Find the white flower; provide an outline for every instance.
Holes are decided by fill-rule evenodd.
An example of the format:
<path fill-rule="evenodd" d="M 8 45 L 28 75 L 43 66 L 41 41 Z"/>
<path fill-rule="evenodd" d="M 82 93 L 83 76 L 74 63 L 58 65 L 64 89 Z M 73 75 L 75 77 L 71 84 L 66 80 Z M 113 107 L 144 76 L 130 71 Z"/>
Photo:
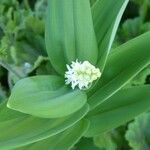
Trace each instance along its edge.
<path fill-rule="evenodd" d="M 65 83 L 67 84 L 71 84 L 72 89 L 74 89 L 77 85 L 81 90 L 84 89 L 88 89 L 89 87 L 92 83 L 92 82 L 101 76 L 101 74 L 100 70 L 91 64 L 87 61 L 82 62 L 84 63 L 78 61 L 77 59 L 76 62 L 72 61 L 71 65 L 66 65 L 68 70 L 65 73 L 65 79 L 66 77 Z"/>

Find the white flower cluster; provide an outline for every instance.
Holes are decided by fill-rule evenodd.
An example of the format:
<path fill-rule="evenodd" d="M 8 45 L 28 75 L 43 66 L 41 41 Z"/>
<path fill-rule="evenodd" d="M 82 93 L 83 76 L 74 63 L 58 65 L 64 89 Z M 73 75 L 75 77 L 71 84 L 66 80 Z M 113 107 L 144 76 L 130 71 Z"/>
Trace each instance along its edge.
<path fill-rule="evenodd" d="M 68 84 L 66 85 L 71 84 L 72 89 L 74 89 L 77 85 L 81 90 L 84 89 L 88 89 L 92 82 L 101 76 L 101 74 L 100 70 L 88 62 L 89 61 L 79 62 L 77 59 L 75 63 L 74 60 L 69 67 L 69 65 L 67 65 L 67 69 L 68 69 L 65 73 L 65 79 L 66 77 L 65 83 Z"/>

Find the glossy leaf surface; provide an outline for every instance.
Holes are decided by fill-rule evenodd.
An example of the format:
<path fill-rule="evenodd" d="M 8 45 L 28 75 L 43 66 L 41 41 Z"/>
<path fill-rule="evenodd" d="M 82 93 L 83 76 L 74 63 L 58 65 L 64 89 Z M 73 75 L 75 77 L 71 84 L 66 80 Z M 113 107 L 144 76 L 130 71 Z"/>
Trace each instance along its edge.
<path fill-rule="evenodd" d="M 114 39 L 116 34 L 117 29 L 124 11 L 127 5 L 129 0 L 98 0 L 93 4 L 92 9 L 92 14 L 94 27 L 97 38 L 99 50 L 98 65 L 101 70 L 102 71 L 103 71 L 107 58 L 107 57 L 109 53 Z"/>
<path fill-rule="evenodd" d="M 59 77 L 55 76 L 36 76 L 34 77 L 26 78 L 21 80 L 17 83 L 13 89 L 10 97 L 8 103 L 8 107 L 15 110 L 28 114 L 35 116 L 46 118 L 54 118 L 66 116 L 78 110 L 85 105 L 86 101 L 86 97 L 85 93 L 79 90 L 73 90 L 69 89 L 63 85 L 64 83 L 63 79 Z"/>
<path fill-rule="evenodd" d="M 83 61 L 87 60 L 94 64 L 97 62 L 97 58 L 98 50 L 96 38 L 93 26 L 90 4 L 89 0 L 60 0 L 49 0 L 48 3 L 47 19 L 46 24 L 46 45 L 48 54 L 51 62 L 56 71 L 63 75 L 66 69 L 66 64 L 69 64 L 77 59 Z"/>
<path fill-rule="evenodd" d="M 121 125 L 132 119 L 136 116 L 145 111 L 150 109 L 150 86 L 137 86 L 139 87 L 134 87 L 121 90 L 111 97 L 106 101 L 99 106 L 99 110 L 93 114 L 89 114 L 90 126 L 89 130 L 87 131 L 86 136 L 93 136 L 98 135 L 104 132 L 108 131 Z"/>
<path fill-rule="evenodd" d="M 88 122 L 84 120 L 82 120 L 76 124 L 72 127 L 59 134 L 56 135 L 44 140 L 38 142 L 24 147 L 17 149 L 20 150 L 48 150 L 46 149 L 55 150 L 70 150 L 74 144 L 78 141 L 87 129 L 88 127 Z"/>
<path fill-rule="evenodd" d="M 77 112 L 72 115 L 66 116 L 68 117 L 63 117 L 59 119 L 53 119 L 37 118 L 29 115 L 25 115 L 22 113 L 17 112 L 6 108 L 5 104 L 4 104 L 0 106 L 0 149 L 3 150 L 7 150 L 19 147 L 45 139 L 55 135 L 65 130 L 73 125 L 81 119 L 86 114 L 88 110 L 88 106 L 87 105 Z"/>
<path fill-rule="evenodd" d="M 89 104 L 91 105 L 91 109 L 93 109 L 110 97 L 120 89 L 130 80 L 144 68 L 150 63 L 150 49 L 149 51 L 150 43 L 149 41 L 150 37 L 150 32 L 148 32 L 144 34 L 122 45 L 117 48 L 111 53 L 109 57 L 104 71 L 101 78 L 100 78 L 99 82 L 95 88 L 91 91 L 91 95 L 89 99 Z"/>

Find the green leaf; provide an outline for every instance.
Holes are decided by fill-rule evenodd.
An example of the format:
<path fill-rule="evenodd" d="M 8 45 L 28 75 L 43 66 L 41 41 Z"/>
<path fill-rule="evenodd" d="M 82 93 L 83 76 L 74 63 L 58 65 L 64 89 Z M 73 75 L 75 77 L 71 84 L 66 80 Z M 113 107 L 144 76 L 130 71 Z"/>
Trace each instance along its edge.
<path fill-rule="evenodd" d="M 144 85 L 146 82 L 147 77 L 150 75 L 150 65 L 148 66 L 142 70 L 139 74 L 134 77 L 126 86 L 134 86 L 137 85 L 135 86 L 140 85 Z"/>
<path fill-rule="evenodd" d="M 57 134 L 67 129 L 72 126 L 82 118 L 84 117 L 88 110 L 88 106 L 87 105 L 77 112 L 72 115 L 58 119 L 52 119 L 38 118 L 11 110 L 7 108 L 6 108 L 5 104 L 1 105 L 0 106 L 0 149 L 3 150 L 13 149 L 16 148 L 29 144 L 48 138 Z"/>
<path fill-rule="evenodd" d="M 66 64 L 68 64 L 77 59 L 83 61 L 87 60 L 91 62 L 92 64 L 96 64 L 98 51 L 96 38 L 93 26 L 90 4 L 89 0 L 60 0 L 49 0 L 48 3 L 47 18 L 45 35 L 46 33 L 46 45 L 48 54 L 51 62 L 56 71 L 63 75 L 66 69 Z"/>
<path fill-rule="evenodd" d="M 142 19 L 139 17 L 137 17 L 133 19 L 129 19 L 124 22 L 120 31 L 120 36 L 123 40 L 124 41 L 130 40 L 131 39 L 141 34 L 142 33 L 141 29 L 142 25 Z"/>
<path fill-rule="evenodd" d="M 74 148 L 74 150 L 99 150 L 99 148 L 95 146 L 92 138 L 82 138 L 79 143 L 76 144 Z"/>
<path fill-rule="evenodd" d="M 90 3 L 92 7 L 94 5 L 96 1 L 99 1 L 97 0 L 90 0 Z"/>
<path fill-rule="evenodd" d="M 91 112 L 88 116 L 89 121 L 90 119 L 90 125 L 89 129 L 86 134 L 87 137 L 95 136 L 107 131 L 108 131 L 121 125 L 132 119 L 141 113 L 150 109 L 150 99 L 149 101 L 150 95 L 150 86 L 136 86 L 138 87 L 134 87 L 121 90 L 115 94 L 106 101 L 99 106 L 99 111 L 92 113 Z"/>
<path fill-rule="evenodd" d="M 75 112 L 85 105 L 86 101 L 86 94 L 83 92 L 79 90 L 74 90 L 66 88 L 68 87 L 63 86 L 65 80 L 61 78 L 56 76 L 34 76 L 36 77 L 31 77 L 23 79 L 18 82 L 17 83 L 13 89 L 10 97 L 8 103 L 8 107 L 15 110 L 35 116 L 46 118 L 54 118 L 66 116 Z"/>
<path fill-rule="evenodd" d="M 95 145 L 101 149 L 99 150 L 121 150 L 125 149 L 123 150 L 128 150 L 129 148 L 127 141 L 124 139 L 124 135 L 126 130 L 126 125 L 125 125 L 123 126 L 122 126 L 116 129 L 112 129 L 111 131 L 103 133 L 97 136 L 93 137 Z"/>
<path fill-rule="evenodd" d="M 149 150 L 150 148 L 150 134 L 149 130 L 150 126 L 150 113 L 148 112 L 146 113 L 144 113 L 137 117 L 136 117 L 134 121 L 129 124 L 128 129 L 126 133 L 126 136 L 125 136 L 128 141 L 130 146 L 135 150 Z"/>
<path fill-rule="evenodd" d="M 77 123 L 72 127 L 68 129 L 63 132 L 49 138 L 38 142 L 24 147 L 22 148 L 17 149 L 19 150 L 48 150 L 46 149 L 55 150 L 70 150 L 75 143 L 80 139 L 87 129 L 88 127 L 88 121 L 82 120 L 81 121 Z"/>
<path fill-rule="evenodd" d="M 98 65 L 101 70 L 102 71 L 103 71 L 106 61 L 114 39 L 116 34 L 117 29 L 124 11 L 127 5 L 129 0 L 97 0 L 93 5 L 92 10 L 93 22 L 96 35 L 98 43 L 99 49 Z"/>
<path fill-rule="evenodd" d="M 128 42 L 117 48 L 111 53 L 109 57 L 104 71 L 101 78 L 100 78 L 99 82 L 96 87 L 92 90 L 90 94 L 94 94 L 89 98 L 89 103 L 91 107 L 92 110 L 96 107 L 98 108 L 95 109 L 100 109 L 97 106 L 101 103 L 103 102 L 110 97 L 125 85 L 130 80 L 134 77 L 150 63 L 150 49 L 149 51 L 150 43 L 149 41 L 150 37 L 150 32 L 148 32 Z"/>
<path fill-rule="evenodd" d="M 104 133 L 98 136 L 94 137 L 94 142 L 96 146 L 100 148 L 100 150 L 117 150 L 118 148 L 117 143 L 115 143 L 115 141 L 111 135 L 111 133 Z"/>

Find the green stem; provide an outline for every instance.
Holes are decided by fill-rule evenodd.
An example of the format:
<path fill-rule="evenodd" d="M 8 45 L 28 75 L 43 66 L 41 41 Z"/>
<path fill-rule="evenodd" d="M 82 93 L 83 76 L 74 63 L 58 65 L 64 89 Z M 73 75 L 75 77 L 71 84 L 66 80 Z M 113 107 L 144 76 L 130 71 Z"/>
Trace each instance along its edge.
<path fill-rule="evenodd" d="M 18 76 L 18 79 L 21 79 L 22 78 L 20 74 L 17 72 L 11 67 L 10 66 L 10 65 L 1 60 L 0 61 L 0 65 L 6 69 L 10 72 L 14 74 L 17 78 Z"/>

